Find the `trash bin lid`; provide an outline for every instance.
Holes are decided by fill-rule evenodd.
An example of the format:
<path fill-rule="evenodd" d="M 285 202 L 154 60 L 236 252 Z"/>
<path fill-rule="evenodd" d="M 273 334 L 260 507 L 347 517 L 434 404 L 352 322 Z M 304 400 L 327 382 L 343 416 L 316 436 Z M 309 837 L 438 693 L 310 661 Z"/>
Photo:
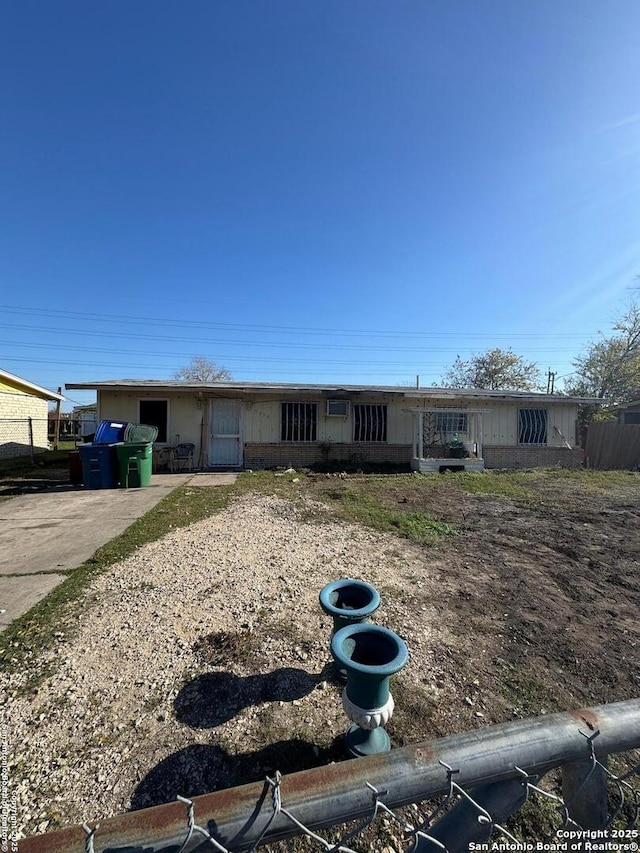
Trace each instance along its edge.
<path fill-rule="evenodd" d="M 129 423 L 124 433 L 124 441 L 127 443 L 151 443 L 156 440 L 158 433 L 158 429 L 156 426 L 141 424 Z"/>
<path fill-rule="evenodd" d="M 106 420 L 102 420 L 97 427 L 93 440 L 93 444 L 106 444 L 115 443 L 123 440 L 129 423 L 124 421 Z"/>

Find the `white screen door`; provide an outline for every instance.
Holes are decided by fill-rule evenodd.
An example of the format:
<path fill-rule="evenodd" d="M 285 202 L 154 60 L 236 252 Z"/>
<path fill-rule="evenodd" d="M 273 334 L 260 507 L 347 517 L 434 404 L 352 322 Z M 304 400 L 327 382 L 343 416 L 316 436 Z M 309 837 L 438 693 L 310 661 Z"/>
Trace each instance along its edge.
<path fill-rule="evenodd" d="M 229 399 L 216 399 L 211 401 L 210 418 L 210 442 L 209 465 L 214 466 L 223 466 L 236 467 L 242 465 L 241 418 L 241 401 Z"/>

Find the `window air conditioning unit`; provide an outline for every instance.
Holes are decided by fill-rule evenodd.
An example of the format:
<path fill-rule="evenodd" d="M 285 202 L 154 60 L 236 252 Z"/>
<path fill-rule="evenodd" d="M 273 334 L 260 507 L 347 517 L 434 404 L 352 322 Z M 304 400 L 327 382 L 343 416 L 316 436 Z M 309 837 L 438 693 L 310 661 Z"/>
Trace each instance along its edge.
<path fill-rule="evenodd" d="M 350 402 L 347 400 L 327 400 L 327 405 L 326 412 L 327 416 L 344 417 L 344 418 L 348 417 Z"/>

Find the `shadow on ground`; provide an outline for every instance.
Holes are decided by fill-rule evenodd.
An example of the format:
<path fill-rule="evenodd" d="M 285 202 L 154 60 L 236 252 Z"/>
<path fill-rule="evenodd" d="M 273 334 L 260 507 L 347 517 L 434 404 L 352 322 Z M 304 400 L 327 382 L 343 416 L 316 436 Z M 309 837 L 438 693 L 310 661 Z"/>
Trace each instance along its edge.
<path fill-rule="evenodd" d="M 190 798 L 220 789 L 262 780 L 277 770 L 287 774 L 334 762 L 345 758 L 340 739 L 335 740 L 329 747 L 319 747 L 309 742 L 296 739 L 275 742 L 259 750 L 235 756 L 217 745 L 192 745 L 170 755 L 153 768 L 137 787 L 132 797 L 130 810 L 135 810 L 174 801 L 178 795 Z"/>
<path fill-rule="evenodd" d="M 0 496 L 14 496 L 31 494 L 36 493 L 57 493 L 71 491 L 77 491 L 82 487 L 70 483 L 67 476 L 66 480 L 56 481 L 48 478 L 44 479 L 35 478 L 8 480 L 3 480 L 0 484 Z"/>
<path fill-rule="evenodd" d="M 194 744 L 179 750 L 160 761 L 137 786 L 131 801 L 131 809 L 135 810 L 172 801 L 179 795 L 189 798 L 217 790 L 261 780 L 277 770 L 287 774 L 345 759 L 340 737 L 328 746 L 320 746 L 301 739 L 280 740 L 255 751 L 236 755 L 216 744 Z M 213 728 L 232 719 L 245 707 L 266 702 L 290 702 L 308 695 L 322 682 L 335 680 L 332 664 L 327 664 L 319 674 L 311 674 L 299 668 L 285 667 L 268 673 L 240 677 L 224 671 L 202 674 L 184 686 L 174 701 L 175 716 L 183 723 L 195 729 Z"/>
<path fill-rule="evenodd" d="M 308 696 L 320 682 L 333 679 L 333 667 L 328 663 L 318 675 L 312 675 L 301 669 L 288 667 L 279 669 L 269 673 L 240 677 L 228 672 L 215 672 L 203 674 L 186 684 L 180 691 L 173 702 L 177 719 L 193 728 L 211 728 L 232 720 L 243 708 L 265 702 L 288 702 Z"/>

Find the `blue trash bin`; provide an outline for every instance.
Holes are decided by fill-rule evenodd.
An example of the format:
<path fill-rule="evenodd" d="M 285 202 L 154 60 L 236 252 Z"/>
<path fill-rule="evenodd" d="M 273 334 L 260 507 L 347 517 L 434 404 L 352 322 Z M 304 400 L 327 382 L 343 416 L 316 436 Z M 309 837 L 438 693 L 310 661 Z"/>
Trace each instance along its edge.
<path fill-rule="evenodd" d="M 115 455 L 115 446 L 111 444 L 92 444 L 78 445 L 82 467 L 84 487 L 88 489 L 96 489 L 115 488 L 118 483 L 118 470 Z"/>
<path fill-rule="evenodd" d="M 94 444 L 114 444 L 123 441 L 130 422 L 110 420 L 106 419 L 101 421 L 96 429 L 93 441 Z"/>
<path fill-rule="evenodd" d="M 129 422 L 105 419 L 98 424 L 92 443 L 78 446 L 82 465 L 84 488 L 92 489 L 115 488 L 119 481 L 119 473 L 116 454 L 116 443 L 123 441 Z"/>

